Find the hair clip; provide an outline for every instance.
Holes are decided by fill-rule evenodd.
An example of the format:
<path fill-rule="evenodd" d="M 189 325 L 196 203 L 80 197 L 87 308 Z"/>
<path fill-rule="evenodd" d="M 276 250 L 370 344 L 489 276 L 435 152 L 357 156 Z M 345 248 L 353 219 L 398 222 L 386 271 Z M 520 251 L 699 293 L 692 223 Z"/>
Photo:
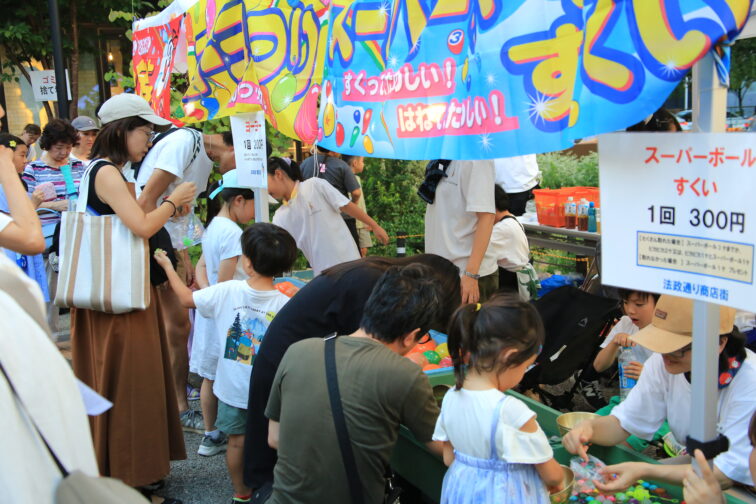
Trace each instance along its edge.
<path fill-rule="evenodd" d="M 289 166 L 291 166 L 291 158 L 285 156 L 281 158 L 279 158 L 283 161 Z"/>
<path fill-rule="evenodd" d="M 9 147 L 13 148 L 14 150 L 17 146 L 17 142 L 14 140 L 10 140 L 9 143 Z"/>
<path fill-rule="evenodd" d="M 476 307 L 475 310 L 476 312 L 480 310 L 481 309 L 481 305 L 480 303 L 476 303 Z"/>

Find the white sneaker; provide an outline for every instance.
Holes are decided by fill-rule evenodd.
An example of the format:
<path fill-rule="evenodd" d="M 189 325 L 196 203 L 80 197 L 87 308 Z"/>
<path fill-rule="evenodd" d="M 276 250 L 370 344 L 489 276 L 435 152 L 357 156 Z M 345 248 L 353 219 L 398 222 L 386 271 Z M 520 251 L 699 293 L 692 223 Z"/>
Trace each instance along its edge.
<path fill-rule="evenodd" d="M 204 435 L 197 452 L 200 456 L 213 456 L 226 451 L 227 445 L 227 437 L 224 433 L 220 432 L 217 440 L 208 435 Z"/>

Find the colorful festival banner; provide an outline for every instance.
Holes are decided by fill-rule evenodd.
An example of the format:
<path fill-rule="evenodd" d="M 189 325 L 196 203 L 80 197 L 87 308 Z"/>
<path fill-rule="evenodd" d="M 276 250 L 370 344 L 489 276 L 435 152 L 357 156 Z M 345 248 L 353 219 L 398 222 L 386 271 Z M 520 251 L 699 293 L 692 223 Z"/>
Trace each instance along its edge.
<path fill-rule="evenodd" d="M 184 97 L 185 121 L 200 121 L 262 109 L 271 125 L 286 136 L 312 142 L 317 138 L 317 108 L 326 44 L 328 8 L 326 3 L 308 0 L 303 1 L 200 0 L 188 13 L 187 33 L 188 43 L 189 88 Z"/>
<path fill-rule="evenodd" d="M 320 100 L 318 143 L 342 153 L 401 159 L 484 159 L 558 150 L 571 146 L 576 139 L 622 129 L 643 119 L 660 107 L 687 71 L 719 41 L 733 39 L 749 17 L 750 0 L 334 0 L 331 6 L 324 84 Z M 254 30 L 266 32 L 267 18 Z"/>
<path fill-rule="evenodd" d="M 170 81 L 176 57 L 176 50 L 180 43 L 184 14 L 170 16 L 162 13 L 160 15 L 137 22 L 134 26 L 132 56 L 133 74 L 135 78 L 135 92 L 147 100 L 159 116 L 166 118 L 171 118 L 170 99 Z"/>

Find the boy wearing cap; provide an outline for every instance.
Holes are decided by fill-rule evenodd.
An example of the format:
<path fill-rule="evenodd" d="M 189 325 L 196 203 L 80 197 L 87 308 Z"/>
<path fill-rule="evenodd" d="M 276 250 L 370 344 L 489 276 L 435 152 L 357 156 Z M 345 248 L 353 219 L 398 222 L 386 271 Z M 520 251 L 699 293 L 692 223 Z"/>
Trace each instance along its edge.
<path fill-rule="evenodd" d="M 71 123 L 78 133 L 78 141 L 73 147 L 70 156 L 72 160 L 80 160 L 85 166 L 90 160 L 90 152 L 99 131 L 99 127 L 93 118 L 86 116 L 77 116 Z"/>
<path fill-rule="evenodd" d="M 563 444 L 568 451 L 585 457 L 588 443 L 610 446 L 621 443 L 631 434 L 644 439 L 650 439 L 666 418 L 675 439 L 684 440 L 689 435 L 691 414 L 692 324 L 693 304 L 691 300 L 669 296 L 660 296 L 651 324 L 630 338 L 633 342 L 655 352 L 646 362 L 639 380 L 626 399 L 608 416 L 580 423 L 564 437 Z M 718 431 L 729 439 L 729 449 L 714 458 L 714 474 L 724 488 L 736 482 L 753 486 L 748 464 L 748 423 L 756 407 L 756 356 L 744 346 L 744 338 L 734 326 L 735 309 L 720 306 L 718 399 L 717 403 Z M 681 484 L 690 464 L 658 465 L 639 462 L 631 462 L 606 467 L 604 472 L 605 482 L 596 486 L 603 492 L 614 492 L 625 489 L 640 479 L 654 479 Z"/>
<path fill-rule="evenodd" d="M 250 502 L 252 492 L 243 482 L 243 451 L 249 387 L 252 368 L 257 350 L 270 322 L 289 299 L 274 287 L 274 277 L 290 269 L 296 257 L 297 249 L 295 241 L 287 231 L 273 224 L 259 223 L 246 229 L 241 236 L 242 264 L 248 278 L 244 280 L 230 280 L 193 292 L 178 275 L 164 252 L 158 250 L 155 255 L 158 262 L 165 270 L 171 287 L 184 308 L 196 308 L 199 314 L 211 320 L 214 328 L 215 342 L 222 352 L 218 359 L 213 390 L 219 400 L 216 427 L 229 435 L 226 459 L 234 490 L 234 502 Z"/>

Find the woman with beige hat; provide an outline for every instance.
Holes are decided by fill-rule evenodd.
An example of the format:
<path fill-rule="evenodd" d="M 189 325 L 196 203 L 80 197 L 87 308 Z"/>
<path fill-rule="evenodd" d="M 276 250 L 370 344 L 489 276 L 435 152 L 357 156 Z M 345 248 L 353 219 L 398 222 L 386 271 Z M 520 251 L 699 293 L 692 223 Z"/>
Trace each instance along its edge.
<path fill-rule="evenodd" d="M 611 415 L 580 423 L 563 438 L 564 447 L 570 452 L 585 457 L 590 443 L 608 446 L 620 444 L 631 434 L 644 439 L 650 439 L 665 419 L 669 422 L 670 429 L 677 440 L 685 440 L 689 433 L 691 413 L 692 325 L 693 304 L 691 300 L 670 296 L 661 296 L 656 306 L 652 323 L 630 338 L 636 343 L 656 353 L 646 361 L 643 373 L 625 401 L 615 408 Z M 717 406 L 717 431 L 729 439 L 729 449 L 714 458 L 714 474 L 722 487 L 727 487 L 735 482 L 750 486 L 754 485 L 749 468 L 750 444 L 748 440 L 748 425 L 756 406 L 756 355 L 744 347 L 744 339 L 734 325 L 735 309 L 720 306 L 719 347 L 719 390 Z M 690 464 L 652 464 L 641 462 L 629 462 L 606 467 L 605 481 L 597 485 L 600 490 L 607 492 L 621 491 L 634 484 L 639 479 L 652 479 L 682 484 Z"/>

